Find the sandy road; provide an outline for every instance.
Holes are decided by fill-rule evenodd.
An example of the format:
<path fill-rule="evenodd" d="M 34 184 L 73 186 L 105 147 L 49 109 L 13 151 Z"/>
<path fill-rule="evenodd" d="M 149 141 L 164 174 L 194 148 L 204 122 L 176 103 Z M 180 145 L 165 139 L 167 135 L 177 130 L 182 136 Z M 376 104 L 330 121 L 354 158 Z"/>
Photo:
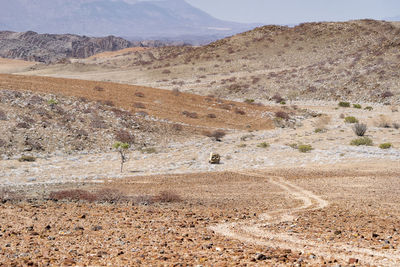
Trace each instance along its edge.
<path fill-rule="evenodd" d="M 301 201 L 303 205 L 291 208 L 275 210 L 259 215 L 257 220 L 251 220 L 239 223 L 223 223 L 211 227 L 212 230 L 222 235 L 249 243 L 265 246 L 296 250 L 306 253 L 311 253 L 325 257 L 340 259 L 345 261 L 351 258 L 359 259 L 362 264 L 367 264 L 389 266 L 400 266 L 400 249 L 388 251 L 378 251 L 367 248 L 355 247 L 347 244 L 337 243 L 327 243 L 310 240 L 303 237 L 301 233 L 277 233 L 272 230 L 272 226 L 284 222 L 291 222 L 296 220 L 296 215 L 314 210 L 326 208 L 330 203 L 315 194 L 291 183 L 282 177 L 266 177 L 271 183 L 280 187 L 285 193 L 287 197 Z M 251 172 L 240 172 L 240 174 L 255 177 L 265 177 L 264 174 Z"/>

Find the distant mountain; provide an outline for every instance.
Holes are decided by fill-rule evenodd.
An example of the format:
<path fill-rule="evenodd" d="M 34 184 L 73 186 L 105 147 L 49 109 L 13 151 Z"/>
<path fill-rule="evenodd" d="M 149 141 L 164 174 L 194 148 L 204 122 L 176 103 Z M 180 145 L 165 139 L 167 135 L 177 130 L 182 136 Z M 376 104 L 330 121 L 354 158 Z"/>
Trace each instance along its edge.
<path fill-rule="evenodd" d="M 32 61 L 36 61 L 48 63 L 57 61 L 68 57 L 85 58 L 100 52 L 118 50 L 133 46 L 131 42 L 117 37 L 111 36 L 100 38 L 93 38 L 84 36 L 72 35 L 39 34 L 31 31 L 19 33 L 7 31 L 0 32 L 0 57 L 8 58 L 21 59 Z"/>
<path fill-rule="evenodd" d="M 399 16 L 389 17 L 384 19 L 384 20 L 389 21 L 400 21 L 400 15 L 397 15 Z"/>
<path fill-rule="evenodd" d="M 114 35 L 128 37 L 132 39 L 166 38 L 177 37 L 184 35 L 201 36 L 208 36 L 212 35 L 225 36 L 230 35 L 250 29 L 256 26 L 231 22 L 221 21 L 194 7 L 182 0 L 155 0 L 145 1 L 111 0 L 76 0 L 72 1 L 58 0 L 0 0 L 0 30 L 23 31 L 31 30 L 41 33 L 66 33 L 96 36 Z"/>

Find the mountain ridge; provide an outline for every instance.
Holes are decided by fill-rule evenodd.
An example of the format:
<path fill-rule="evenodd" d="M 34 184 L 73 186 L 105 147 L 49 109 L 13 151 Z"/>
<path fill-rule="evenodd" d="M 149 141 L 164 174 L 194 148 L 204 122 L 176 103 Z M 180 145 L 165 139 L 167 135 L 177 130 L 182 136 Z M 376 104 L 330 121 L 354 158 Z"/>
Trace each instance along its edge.
<path fill-rule="evenodd" d="M 10 1 L 6 0 L 0 0 L 0 30 L 10 30 L 20 32 L 31 30 L 40 33 L 67 34 L 74 34 L 94 36 L 103 36 L 110 35 L 139 38 L 154 38 L 177 37 L 183 35 L 208 36 L 217 34 L 221 37 L 235 34 L 252 28 L 256 25 L 223 21 L 215 18 L 203 11 L 192 6 L 183 0 L 147 1 L 128 2 L 120 0 L 81 0 L 72 2 L 56 0 L 37 0 L 33 1 L 21 0 Z"/>

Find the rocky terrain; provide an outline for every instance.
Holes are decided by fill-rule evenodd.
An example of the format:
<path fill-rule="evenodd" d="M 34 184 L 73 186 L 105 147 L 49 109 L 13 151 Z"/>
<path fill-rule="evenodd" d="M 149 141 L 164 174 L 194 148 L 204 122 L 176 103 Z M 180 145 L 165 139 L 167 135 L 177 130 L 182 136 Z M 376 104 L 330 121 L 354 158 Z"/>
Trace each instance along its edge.
<path fill-rule="evenodd" d="M 82 36 L 67 34 L 39 34 L 32 31 L 22 32 L 0 31 L 0 57 L 15 59 L 21 59 L 29 61 L 34 61 L 46 63 L 61 61 L 67 58 L 86 58 L 98 53 L 106 51 L 114 51 L 119 50 L 133 46 L 132 43 L 124 39 L 112 36 L 96 38 L 92 37 Z"/>
<path fill-rule="evenodd" d="M 398 74 L 398 24 L 364 20 L 341 23 L 311 23 L 292 28 L 267 26 L 202 47 L 131 48 L 97 54 L 88 58 L 46 66 L 11 60 L 0 60 L 1 72 L 20 74 L 0 74 L 0 265 L 9 266 L 29 265 L 98 266 L 226 266 L 400 266 L 400 198 L 400 124 Z M 111 147 L 117 140 L 131 144 L 121 168 L 121 154 Z M 220 164 L 209 164 L 210 152 L 220 154 Z"/>
<path fill-rule="evenodd" d="M 113 56 L 99 60 L 89 59 L 66 65 L 56 65 L 29 72 L 27 74 L 86 79 L 107 80 L 126 83 L 146 85 L 159 88 L 183 90 L 204 95 L 211 94 L 230 99 L 269 99 L 278 93 L 287 100 L 354 100 L 366 102 L 399 103 L 399 97 L 399 37 L 400 27 L 398 22 L 389 22 L 370 20 L 325 23 L 307 23 L 294 27 L 266 26 L 227 38 L 202 47 L 169 47 Z M 87 72 L 81 72 L 82 64 L 88 67 Z M 91 70 L 89 66 L 96 66 L 96 70 Z"/>

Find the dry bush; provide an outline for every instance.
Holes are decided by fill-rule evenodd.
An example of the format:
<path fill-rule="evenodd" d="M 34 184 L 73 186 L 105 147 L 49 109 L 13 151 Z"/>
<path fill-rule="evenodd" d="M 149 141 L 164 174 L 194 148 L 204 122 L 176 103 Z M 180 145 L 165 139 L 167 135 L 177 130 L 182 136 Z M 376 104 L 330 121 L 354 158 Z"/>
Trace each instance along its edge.
<path fill-rule="evenodd" d="M 77 189 L 73 189 L 69 190 L 63 190 L 49 193 L 49 199 L 57 201 L 63 200 L 72 201 L 82 201 L 93 202 L 97 200 L 97 196 L 94 194 L 85 190 Z"/>
<path fill-rule="evenodd" d="M 277 103 L 281 103 L 281 102 L 285 100 L 283 99 L 285 98 L 281 97 L 282 96 L 278 93 L 274 95 L 271 99 L 275 101 Z"/>
<path fill-rule="evenodd" d="M 184 111 L 181 113 L 187 117 L 191 118 L 196 119 L 198 118 L 198 114 L 195 112 Z"/>
<path fill-rule="evenodd" d="M 367 130 L 367 125 L 365 124 L 359 123 L 357 123 L 353 125 L 353 129 L 354 133 L 358 136 L 364 136 Z"/>
<path fill-rule="evenodd" d="M 213 139 L 216 141 L 221 141 L 221 140 L 226 134 L 226 132 L 222 130 L 216 130 L 211 132 L 209 131 L 202 132 L 204 133 L 202 134 Z"/>
<path fill-rule="evenodd" d="M 133 105 L 134 109 L 135 108 L 145 109 L 146 108 L 144 104 L 140 102 L 135 102 Z"/>
<path fill-rule="evenodd" d="M 106 123 L 100 118 L 96 117 L 97 118 L 93 118 L 90 124 L 90 127 L 98 129 L 107 129 L 108 127 Z"/>
<path fill-rule="evenodd" d="M 179 96 L 180 94 L 180 93 L 179 89 L 175 88 L 172 90 L 172 94 L 175 96 Z"/>
<path fill-rule="evenodd" d="M 2 110 L 0 110 L 0 120 L 4 120 L 4 121 L 8 119 L 6 113 Z"/>
<path fill-rule="evenodd" d="M 126 201 L 129 199 L 124 195 L 119 191 L 119 190 L 107 188 L 105 188 L 100 190 L 95 193 L 96 201 L 104 202 L 113 203 L 124 201 Z"/>
<path fill-rule="evenodd" d="M 167 69 L 165 70 L 164 71 L 163 69 L 162 74 L 171 74 L 171 71 Z"/>
<path fill-rule="evenodd" d="M 228 104 L 221 104 L 220 103 L 219 108 L 227 110 L 231 110 L 232 109 L 232 105 Z"/>
<path fill-rule="evenodd" d="M 176 123 L 172 125 L 172 129 L 175 131 L 178 131 L 179 132 L 183 130 L 183 126 L 180 124 L 176 124 Z"/>
<path fill-rule="evenodd" d="M 246 114 L 245 111 L 241 110 L 237 108 L 235 109 L 235 113 L 241 115 L 245 115 Z"/>
<path fill-rule="evenodd" d="M 144 93 L 140 92 L 136 92 L 135 95 L 137 97 L 143 98 L 144 97 Z"/>
<path fill-rule="evenodd" d="M 154 196 L 153 200 L 154 202 L 167 203 L 179 202 L 182 201 L 182 198 L 176 193 L 172 191 L 161 191 L 158 195 Z"/>
<path fill-rule="evenodd" d="M 209 118 L 213 119 L 217 117 L 215 114 L 211 113 L 209 114 L 207 114 L 207 118 Z"/>
<path fill-rule="evenodd" d="M 114 133 L 114 134 L 116 141 L 118 141 L 124 143 L 130 144 L 134 144 L 135 140 L 135 138 L 132 134 L 125 130 L 119 130 Z"/>
<path fill-rule="evenodd" d="M 92 89 L 99 92 L 104 91 L 104 88 L 100 86 L 96 86 Z"/>
<path fill-rule="evenodd" d="M 380 115 L 375 121 L 375 126 L 383 128 L 390 128 L 392 124 L 391 120 L 386 116 L 384 115 Z"/>
<path fill-rule="evenodd" d="M 117 108 L 112 108 L 111 110 L 114 114 L 115 116 L 119 118 L 126 119 L 129 117 L 133 116 L 129 111 L 125 111 Z"/>
<path fill-rule="evenodd" d="M 8 189 L 3 188 L 1 189 L 0 190 L 0 203 L 5 203 L 9 201 L 19 201 L 23 199 L 23 197 L 19 194 L 15 192 L 11 191 Z"/>
<path fill-rule="evenodd" d="M 104 105 L 113 107 L 114 105 L 114 103 L 110 100 L 106 100 L 102 102 L 103 105 L 104 103 Z"/>
<path fill-rule="evenodd" d="M 291 119 L 290 118 L 290 117 L 288 113 L 283 111 L 277 111 L 279 112 L 275 112 L 275 117 L 285 120 Z"/>
<path fill-rule="evenodd" d="M 21 122 L 17 124 L 16 127 L 19 128 L 28 129 L 32 127 L 28 124 L 29 123 L 24 122 Z"/>
<path fill-rule="evenodd" d="M 381 98 L 386 98 L 394 96 L 394 94 L 393 93 L 389 91 L 384 91 L 386 92 L 383 92 L 381 96 L 383 97 Z"/>

